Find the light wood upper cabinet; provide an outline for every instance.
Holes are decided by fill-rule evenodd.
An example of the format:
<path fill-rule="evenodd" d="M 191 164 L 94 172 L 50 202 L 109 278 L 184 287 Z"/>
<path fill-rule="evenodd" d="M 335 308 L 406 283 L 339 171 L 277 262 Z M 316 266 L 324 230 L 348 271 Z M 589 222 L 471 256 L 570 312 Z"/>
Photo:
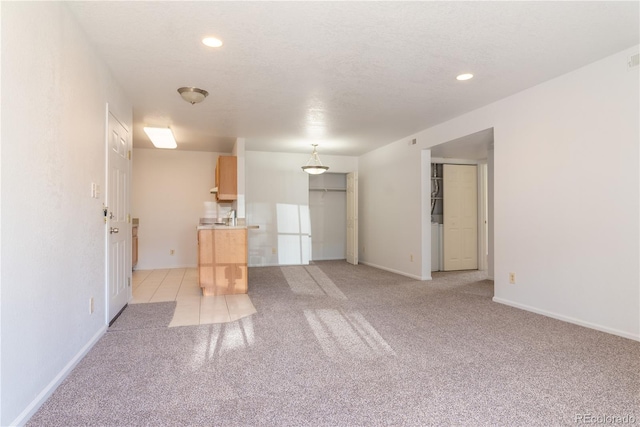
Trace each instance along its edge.
<path fill-rule="evenodd" d="M 215 185 L 218 189 L 216 196 L 216 201 L 230 201 L 237 200 L 237 158 L 234 156 L 219 156 L 216 163 L 215 180 Z"/>

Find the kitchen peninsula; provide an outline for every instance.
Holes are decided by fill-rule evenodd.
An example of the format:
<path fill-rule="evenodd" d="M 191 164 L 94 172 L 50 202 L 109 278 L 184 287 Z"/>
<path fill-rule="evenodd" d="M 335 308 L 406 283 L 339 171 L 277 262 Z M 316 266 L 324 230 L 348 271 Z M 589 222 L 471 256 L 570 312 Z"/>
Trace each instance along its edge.
<path fill-rule="evenodd" d="M 240 294 L 246 294 L 248 290 L 247 279 L 247 226 L 232 226 L 212 224 L 198 225 L 198 280 L 204 296 Z"/>

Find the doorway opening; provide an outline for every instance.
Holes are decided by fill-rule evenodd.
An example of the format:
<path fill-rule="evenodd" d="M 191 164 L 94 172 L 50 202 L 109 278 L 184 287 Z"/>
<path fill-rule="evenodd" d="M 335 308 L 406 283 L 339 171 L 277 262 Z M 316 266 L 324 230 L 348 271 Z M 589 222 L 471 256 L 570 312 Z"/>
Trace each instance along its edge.
<path fill-rule="evenodd" d="M 347 253 L 347 173 L 326 173 L 319 175 L 309 175 L 309 210 L 311 226 L 311 261 L 338 260 L 345 260 Z"/>
<path fill-rule="evenodd" d="M 430 210 L 423 213 L 431 223 L 430 233 L 425 233 L 423 247 L 431 247 L 431 271 L 458 270 L 470 269 L 486 270 L 488 278 L 493 280 L 493 127 L 432 147 L 430 162 L 422 167 L 428 168 L 422 176 L 429 176 L 429 181 L 423 184 L 427 198 L 432 202 L 424 207 Z M 473 227 L 465 227 L 473 230 L 473 236 L 469 235 L 466 241 L 471 242 L 478 255 L 474 255 L 477 265 L 468 264 L 460 268 L 444 267 L 446 241 L 451 245 L 451 235 L 463 232 L 450 225 L 450 236 L 446 236 L 445 225 L 446 209 L 445 196 L 445 165 L 473 166 L 466 171 L 474 175 L 475 182 L 471 183 L 475 194 L 468 197 L 461 196 L 459 203 L 473 204 L 475 215 Z M 457 173 L 454 168 L 450 168 L 449 174 Z"/>

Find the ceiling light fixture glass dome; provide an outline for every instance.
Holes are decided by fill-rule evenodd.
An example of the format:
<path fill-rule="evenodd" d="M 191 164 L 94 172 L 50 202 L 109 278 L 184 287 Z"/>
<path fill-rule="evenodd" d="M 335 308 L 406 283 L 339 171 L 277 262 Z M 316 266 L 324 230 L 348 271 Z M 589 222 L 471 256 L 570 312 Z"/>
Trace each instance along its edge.
<path fill-rule="evenodd" d="M 203 101 L 208 95 L 207 91 L 199 88 L 191 87 L 182 87 L 177 90 L 178 92 L 184 100 L 192 104 L 198 103 Z"/>
<path fill-rule="evenodd" d="M 302 166 L 302 170 L 310 174 L 317 175 L 326 172 L 329 168 L 328 166 L 324 166 L 320 160 L 317 152 L 317 148 L 318 144 L 312 144 L 313 150 L 311 157 L 305 166 Z"/>

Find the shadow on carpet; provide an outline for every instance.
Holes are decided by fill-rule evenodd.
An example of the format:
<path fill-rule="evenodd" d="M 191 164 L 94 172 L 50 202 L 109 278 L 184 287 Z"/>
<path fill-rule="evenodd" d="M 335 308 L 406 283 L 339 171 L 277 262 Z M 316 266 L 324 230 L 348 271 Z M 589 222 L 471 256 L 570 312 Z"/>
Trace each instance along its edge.
<path fill-rule="evenodd" d="M 176 301 L 171 302 L 150 303 L 140 304 L 129 304 L 112 325 L 108 328 L 108 332 L 128 331 L 131 330 L 167 328 L 172 320 L 176 306 Z"/>

